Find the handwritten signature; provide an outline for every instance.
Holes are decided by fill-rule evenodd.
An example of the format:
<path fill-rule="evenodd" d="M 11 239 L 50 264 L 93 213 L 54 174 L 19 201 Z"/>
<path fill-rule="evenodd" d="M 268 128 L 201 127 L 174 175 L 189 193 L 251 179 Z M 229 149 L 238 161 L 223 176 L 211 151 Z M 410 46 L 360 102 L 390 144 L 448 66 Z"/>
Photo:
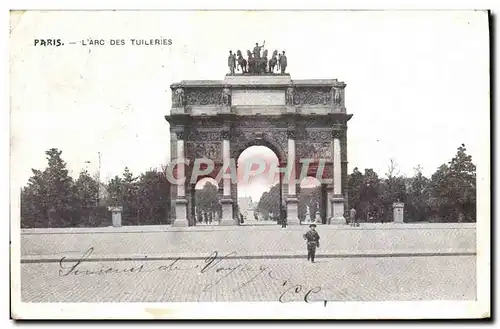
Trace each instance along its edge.
<path fill-rule="evenodd" d="M 81 268 L 82 263 L 89 259 L 95 249 L 91 247 L 76 261 L 68 261 L 66 257 L 61 258 L 59 262 L 59 276 L 64 277 L 71 275 L 102 275 L 124 273 L 132 274 L 159 271 L 197 271 L 201 274 L 214 273 L 217 278 L 213 281 L 204 285 L 202 289 L 203 292 L 208 292 L 216 286 L 232 275 L 236 275 L 244 273 L 251 273 L 250 277 L 231 290 L 234 292 L 240 291 L 259 278 L 265 278 L 279 282 L 284 289 L 278 299 L 279 302 L 284 303 L 298 301 L 302 300 L 307 303 L 318 302 L 323 302 L 325 307 L 328 301 L 324 299 L 315 299 L 322 290 L 321 286 L 316 286 L 309 289 L 301 284 L 293 284 L 290 278 L 285 279 L 275 276 L 268 266 L 262 264 L 256 267 L 240 263 L 236 265 L 223 264 L 228 258 L 237 254 L 235 251 L 221 257 L 217 251 L 212 252 L 208 257 L 204 259 L 204 264 L 198 264 L 189 266 L 181 262 L 182 258 L 177 258 L 167 265 L 163 265 L 152 268 L 147 268 L 144 264 L 125 268 L 105 267 L 98 269 L 90 270 Z"/>

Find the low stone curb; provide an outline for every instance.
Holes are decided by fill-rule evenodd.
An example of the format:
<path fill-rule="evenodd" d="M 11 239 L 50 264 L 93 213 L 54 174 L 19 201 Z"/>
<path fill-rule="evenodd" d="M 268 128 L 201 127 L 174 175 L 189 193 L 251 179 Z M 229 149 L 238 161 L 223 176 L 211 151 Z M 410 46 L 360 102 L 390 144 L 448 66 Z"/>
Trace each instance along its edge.
<path fill-rule="evenodd" d="M 169 225 L 135 226 L 111 227 L 81 228 L 47 228 L 25 229 L 21 229 L 21 235 L 69 234 L 94 234 L 98 233 L 102 234 L 125 233 L 153 233 L 176 232 L 203 232 L 207 231 L 214 232 L 222 232 L 230 230 L 251 230 L 294 231 L 307 230 L 307 225 L 292 225 L 282 228 L 275 224 L 271 225 L 267 224 L 266 225 L 246 226 L 209 226 L 202 225 L 189 227 L 173 227 Z M 447 223 L 425 224 L 419 224 L 403 223 L 399 224 L 389 223 L 384 224 L 370 223 L 363 223 L 358 227 L 354 227 L 347 225 L 336 224 L 334 225 L 318 225 L 318 230 L 432 230 L 436 229 L 441 230 L 476 230 L 476 223 Z"/>
<path fill-rule="evenodd" d="M 396 252 L 379 251 L 357 252 L 318 253 L 315 258 L 364 258 L 387 257 L 421 257 L 444 256 L 476 256 L 476 250 L 444 250 L 442 251 L 404 251 Z M 130 254 L 126 255 L 94 255 L 81 261 L 83 262 L 104 262 L 127 261 L 158 261 L 181 260 L 205 260 L 210 257 L 210 254 L 203 255 L 197 254 L 144 255 L 139 255 Z M 260 254 L 256 253 L 250 254 L 236 254 L 228 252 L 221 252 L 217 253 L 217 259 L 223 258 L 226 259 L 287 259 L 304 258 L 307 253 L 303 252 L 275 254 L 267 253 Z M 34 255 L 26 255 L 21 258 L 21 264 L 34 263 L 59 263 L 63 259 L 64 262 L 77 262 L 81 260 L 81 257 L 48 255 L 44 256 Z"/>

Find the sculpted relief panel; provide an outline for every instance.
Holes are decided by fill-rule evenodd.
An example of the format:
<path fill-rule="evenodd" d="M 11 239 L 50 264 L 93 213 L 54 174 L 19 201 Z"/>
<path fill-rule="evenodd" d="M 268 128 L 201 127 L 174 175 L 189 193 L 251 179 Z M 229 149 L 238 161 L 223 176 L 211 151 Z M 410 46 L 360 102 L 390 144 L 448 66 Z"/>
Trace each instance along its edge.
<path fill-rule="evenodd" d="M 293 99 L 295 105 L 325 105 L 329 104 L 332 100 L 332 91 L 328 88 L 296 88 L 294 92 Z"/>
<path fill-rule="evenodd" d="M 306 130 L 305 138 L 310 141 L 331 141 L 331 132 L 328 130 Z"/>
<path fill-rule="evenodd" d="M 312 142 L 304 141 L 297 143 L 297 153 L 300 158 L 313 159 L 317 160 L 322 159 L 329 161 L 332 161 L 332 151 L 330 142 Z"/>
<path fill-rule="evenodd" d="M 185 91 L 186 95 L 186 105 L 221 105 L 223 100 L 222 95 L 222 88 L 190 88 Z"/>
<path fill-rule="evenodd" d="M 207 158 L 213 160 L 221 160 L 222 156 L 221 143 L 213 142 L 187 142 L 188 150 L 188 154 L 191 159 L 202 158 Z"/>

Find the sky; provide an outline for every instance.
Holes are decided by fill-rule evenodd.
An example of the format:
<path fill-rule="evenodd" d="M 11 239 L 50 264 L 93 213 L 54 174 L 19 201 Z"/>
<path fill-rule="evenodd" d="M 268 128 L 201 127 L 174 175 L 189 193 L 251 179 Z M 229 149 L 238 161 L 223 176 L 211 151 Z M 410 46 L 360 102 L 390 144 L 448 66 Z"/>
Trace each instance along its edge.
<path fill-rule="evenodd" d="M 372 168 L 382 177 L 386 172 L 390 159 L 395 159 L 401 174 L 412 176 L 414 167 L 421 164 L 425 175 L 430 176 L 438 167 L 452 158 L 460 144 L 464 143 L 477 165 L 489 160 L 489 85 L 488 25 L 486 13 L 465 11 L 403 11 L 326 11 L 237 12 L 151 11 L 58 11 L 54 12 L 26 12 L 11 18 L 11 176 L 14 186 L 25 185 L 33 168 L 42 169 L 46 166 L 45 151 L 53 147 L 60 149 L 72 175 L 76 177 L 82 168 L 97 172 L 98 152 L 101 152 L 101 178 L 105 181 L 118 174 L 127 166 L 135 173 L 159 167 L 170 159 L 169 126 L 164 117 L 171 108 L 170 84 L 183 80 L 223 80 L 226 73 L 228 50 L 245 50 L 265 40 L 269 50 L 285 50 L 288 58 L 288 71 L 293 79 L 336 78 L 346 83 L 346 109 L 353 117 L 348 124 L 348 170 Z M 83 46 L 78 42 L 89 39 L 126 39 L 125 46 Z M 131 46 L 129 39 L 172 39 L 172 46 Z M 61 38 L 66 45 L 59 47 L 34 47 L 35 38 Z M 263 188 L 259 186 L 247 194 L 258 195 Z"/>

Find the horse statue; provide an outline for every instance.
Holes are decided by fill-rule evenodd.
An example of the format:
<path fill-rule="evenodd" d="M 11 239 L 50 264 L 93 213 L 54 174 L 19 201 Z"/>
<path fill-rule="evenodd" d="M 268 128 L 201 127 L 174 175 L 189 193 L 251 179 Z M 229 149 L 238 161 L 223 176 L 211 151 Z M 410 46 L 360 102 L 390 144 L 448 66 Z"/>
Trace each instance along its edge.
<path fill-rule="evenodd" d="M 256 61 L 251 52 L 249 51 L 251 50 L 247 50 L 247 54 L 248 58 L 247 62 L 248 66 L 247 72 L 250 73 L 256 73 Z"/>
<path fill-rule="evenodd" d="M 238 71 L 240 67 L 242 71 L 242 73 L 246 73 L 247 71 L 247 61 L 242 55 L 241 51 L 239 50 L 237 50 L 237 60 L 238 66 L 237 64 L 237 69 Z"/>
<path fill-rule="evenodd" d="M 278 65 L 278 58 L 277 60 L 278 51 L 276 50 L 274 50 L 271 59 L 269 61 L 269 73 L 273 73 L 274 72 L 274 68 Z"/>
<path fill-rule="evenodd" d="M 267 61 L 268 51 L 267 49 L 263 51 L 263 54 L 258 64 L 258 73 L 265 73 L 267 70 L 267 65 L 268 59 Z"/>

